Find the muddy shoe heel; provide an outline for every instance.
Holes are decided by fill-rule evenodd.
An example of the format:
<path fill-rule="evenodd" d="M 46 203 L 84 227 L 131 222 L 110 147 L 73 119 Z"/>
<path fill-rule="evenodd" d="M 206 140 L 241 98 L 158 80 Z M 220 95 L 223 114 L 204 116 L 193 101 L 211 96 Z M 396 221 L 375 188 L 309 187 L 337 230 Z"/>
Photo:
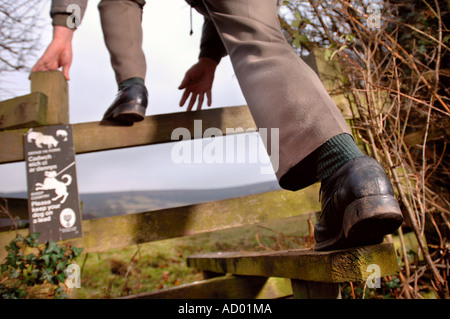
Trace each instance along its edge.
<path fill-rule="evenodd" d="M 403 217 L 397 201 L 394 196 L 384 195 L 372 196 L 359 199 L 350 204 L 345 210 L 343 222 L 342 226 L 346 240 L 357 243 L 362 243 L 367 242 L 371 244 L 382 242 L 384 235 L 390 234 L 400 227 L 403 221 Z"/>
<path fill-rule="evenodd" d="M 321 204 L 322 210 L 318 221 L 315 226 L 314 234 L 316 242 L 315 250 L 333 250 L 380 243 L 383 239 L 384 235 L 392 233 L 402 224 L 403 217 L 397 201 L 395 197 L 393 188 L 382 166 L 373 158 L 366 156 L 360 156 L 349 161 L 329 178 L 322 182 L 321 193 Z"/>

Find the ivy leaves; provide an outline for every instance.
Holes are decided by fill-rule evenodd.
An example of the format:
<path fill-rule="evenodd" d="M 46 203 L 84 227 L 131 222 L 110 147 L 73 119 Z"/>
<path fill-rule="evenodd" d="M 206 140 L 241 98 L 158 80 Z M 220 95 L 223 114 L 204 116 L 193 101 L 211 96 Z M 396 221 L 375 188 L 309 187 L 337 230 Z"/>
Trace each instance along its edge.
<path fill-rule="evenodd" d="M 65 270 L 71 264 L 72 260 L 81 254 L 83 248 L 75 248 L 68 244 L 61 246 L 54 241 L 50 241 L 42 245 L 37 245 L 37 239 L 40 233 L 33 233 L 24 238 L 19 233 L 5 248 L 8 254 L 4 263 L 0 269 L 3 276 L 8 276 L 10 280 L 2 280 L 0 286 L 0 296 L 3 298 L 22 298 L 27 295 L 23 287 L 37 285 L 47 283 L 54 285 L 58 285 L 64 282 L 66 278 Z M 64 298 L 65 294 L 63 293 L 62 288 L 58 286 L 54 292 L 55 298 Z M 30 248 L 39 251 L 36 255 L 33 253 L 27 253 Z"/>

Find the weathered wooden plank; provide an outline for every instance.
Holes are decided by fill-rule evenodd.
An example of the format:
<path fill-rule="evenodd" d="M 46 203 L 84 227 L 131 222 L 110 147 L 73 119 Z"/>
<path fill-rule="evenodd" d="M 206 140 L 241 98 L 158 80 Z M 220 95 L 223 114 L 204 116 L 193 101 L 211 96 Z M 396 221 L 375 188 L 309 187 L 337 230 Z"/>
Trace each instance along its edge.
<path fill-rule="evenodd" d="M 311 250 L 295 250 L 254 253 L 229 252 L 221 253 L 213 253 L 188 257 L 187 261 L 189 266 L 209 271 L 239 275 L 270 276 L 321 282 L 336 282 L 365 281 L 372 273 L 368 266 L 374 264 L 379 266 L 381 277 L 397 273 L 398 267 L 396 255 L 392 244 L 381 244 L 372 246 L 360 247 L 351 249 L 325 252 L 318 252 Z"/>
<path fill-rule="evenodd" d="M 197 138 L 202 138 L 204 130 L 211 128 L 218 128 L 226 136 L 228 128 L 241 128 L 248 131 L 256 131 L 256 126 L 247 106 L 238 106 L 203 110 L 192 112 L 186 112 L 148 116 L 141 122 L 136 123 L 132 126 L 119 126 L 103 125 L 97 122 L 75 124 L 73 128 L 75 149 L 77 153 L 84 153 L 102 150 L 106 150 L 126 147 L 171 142 L 180 140 L 178 136 L 172 138 L 173 131 L 178 128 L 186 128 L 189 132 L 188 136 L 192 139 Z"/>
<path fill-rule="evenodd" d="M 129 246 L 135 244 L 207 232 L 296 216 L 318 211 L 318 184 L 297 192 L 277 191 L 205 203 L 150 212 L 87 220 L 82 222 L 83 237 L 69 240 L 76 247 L 83 247 L 85 252 L 100 251 Z M 0 247 L 7 245 L 15 236 L 15 231 L 0 232 Z M 6 256 L 4 250 L 0 250 L 0 261 Z M 29 230 L 20 230 L 21 234 L 26 236 Z"/>
<path fill-rule="evenodd" d="M 24 96 L 18 97 L 0 102 L 0 130 L 5 129 L 9 129 L 29 127 L 34 127 L 47 124 L 46 120 L 47 110 L 47 98 L 45 94 L 36 92 Z"/>
<path fill-rule="evenodd" d="M 46 71 L 44 72 L 32 72 L 30 76 L 31 86 L 31 92 L 39 92 L 44 94 L 47 96 L 48 102 L 45 122 L 47 125 L 64 124 L 69 124 L 69 109 L 68 86 L 67 82 L 60 71 Z"/>
<path fill-rule="evenodd" d="M 137 294 L 119 298 L 120 299 L 270 299 L 287 297 L 292 295 L 292 288 L 288 278 L 269 278 L 253 276 L 221 276 L 175 287 L 156 291 Z"/>
<path fill-rule="evenodd" d="M 225 135 L 230 134 L 230 129 L 227 133 L 227 128 L 232 129 L 241 128 L 245 131 L 256 131 L 256 126 L 247 106 L 236 106 L 196 111 L 148 116 L 141 122 L 136 123 L 132 126 L 120 126 L 106 125 L 99 122 L 78 123 L 73 125 L 73 135 L 75 151 L 78 154 L 102 150 L 106 150 L 153 144 L 172 142 L 172 131 L 178 128 L 186 128 L 189 132 L 191 138 L 201 138 L 205 128 L 217 128 Z M 0 132 L 0 145 L 9 151 L 0 152 L 0 163 L 10 163 L 24 160 L 23 143 L 23 135 L 27 132 L 27 128 Z M 201 120 L 202 127 L 194 131 L 194 120 Z"/>

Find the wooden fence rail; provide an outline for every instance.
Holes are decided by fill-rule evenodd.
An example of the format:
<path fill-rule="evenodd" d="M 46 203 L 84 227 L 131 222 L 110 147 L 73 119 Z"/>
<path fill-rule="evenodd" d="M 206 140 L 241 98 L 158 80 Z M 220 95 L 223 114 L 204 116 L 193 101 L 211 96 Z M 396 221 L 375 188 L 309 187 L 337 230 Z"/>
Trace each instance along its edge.
<path fill-rule="evenodd" d="M 107 150 L 163 143 L 173 142 L 172 133 L 176 128 L 182 127 L 188 130 L 192 139 L 201 138 L 205 128 L 218 128 L 224 136 L 233 131 L 236 133 L 256 131 L 256 126 L 247 106 L 237 106 L 204 110 L 200 112 L 190 112 L 147 116 L 144 121 L 136 123 L 132 126 L 116 126 L 100 122 L 78 123 L 72 126 L 75 151 L 78 154 Z M 0 130 L 3 129 L 0 135 L 0 145 L 8 145 L 7 151 L 0 152 L 0 163 L 10 163 L 24 160 L 23 141 L 23 136 L 31 127 L 36 126 L 63 124 L 69 124 L 58 119 L 49 118 L 44 115 L 56 107 L 50 107 L 50 102 L 62 100 L 62 97 L 49 99 L 41 93 L 32 93 L 32 94 L 5 101 L 0 103 Z M 41 83 L 50 82 L 57 76 L 52 72 L 39 72 L 33 75 L 32 80 Z M 196 130 L 194 124 L 196 120 L 201 121 L 201 130 Z M 69 113 L 68 108 L 61 107 L 58 112 Z M 52 94 L 52 90 L 46 94 Z M 234 130 L 226 130 L 231 127 Z M 23 112 L 27 116 L 22 116 Z"/>
<path fill-rule="evenodd" d="M 140 213 L 86 220 L 82 222 L 83 237 L 66 241 L 77 247 L 83 247 L 85 252 L 102 251 L 129 246 L 136 244 L 214 231 L 228 228 L 260 223 L 307 214 L 318 210 L 317 187 L 311 187 L 300 193 L 281 191 L 272 192 L 186 206 Z M 0 232 L 0 246 L 3 247 L 15 237 L 16 232 L 11 230 Z M 25 210 L 27 206 L 14 199 L 14 207 L 20 207 Z M 12 211 L 13 216 L 24 216 L 23 212 L 17 211 Z M 6 252 L 3 248 L 0 252 L 0 261 L 6 256 Z M 29 229 L 23 229 L 18 232 L 26 236 Z"/>

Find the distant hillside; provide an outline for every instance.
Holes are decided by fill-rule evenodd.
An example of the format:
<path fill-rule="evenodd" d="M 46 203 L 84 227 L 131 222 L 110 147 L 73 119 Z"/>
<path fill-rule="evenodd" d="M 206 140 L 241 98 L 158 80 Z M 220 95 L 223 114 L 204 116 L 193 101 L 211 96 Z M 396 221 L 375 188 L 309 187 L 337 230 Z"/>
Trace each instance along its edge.
<path fill-rule="evenodd" d="M 212 201 L 254 194 L 267 192 L 280 189 L 277 183 L 274 181 L 243 186 L 218 189 L 207 189 L 191 190 L 187 189 L 181 190 L 167 190 L 133 191 L 80 194 L 80 199 L 82 203 L 83 213 L 83 219 L 90 219 L 149 211 Z M 26 198 L 26 193 L 22 192 L 18 193 L 0 193 L 0 197 L 11 197 Z"/>
<path fill-rule="evenodd" d="M 83 203 L 83 214 L 84 218 L 88 219 L 134 213 L 145 211 L 150 211 L 172 207 L 176 207 L 193 204 L 218 200 L 235 197 L 266 192 L 279 189 L 279 184 L 272 182 L 229 188 L 218 189 L 180 190 L 140 191 L 102 193 L 86 194 L 81 194 L 80 199 Z"/>

